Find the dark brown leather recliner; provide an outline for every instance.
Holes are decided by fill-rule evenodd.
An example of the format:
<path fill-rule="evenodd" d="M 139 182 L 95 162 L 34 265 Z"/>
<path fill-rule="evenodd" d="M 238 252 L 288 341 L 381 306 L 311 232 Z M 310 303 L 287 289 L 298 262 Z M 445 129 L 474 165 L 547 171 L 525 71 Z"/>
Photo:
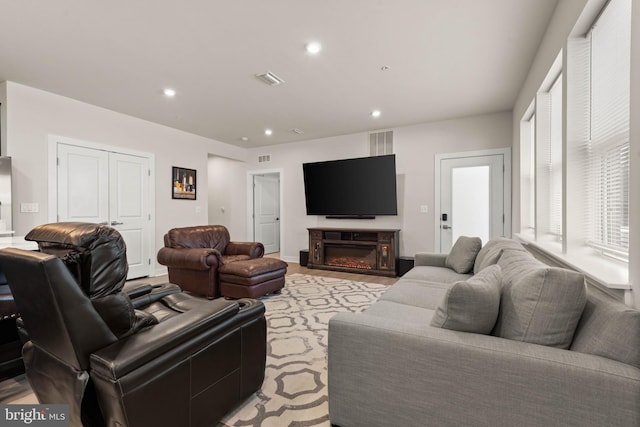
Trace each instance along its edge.
<path fill-rule="evenodd" d="M 159 250 L 157 257 L 159 263 L 167 266 L 170 282 L 179 285 L 183 290 L 187 290 L 211 299 L 220 297 L 218 267 L 226 263 L 262 257 L 264 253 L 264 246 L 258 242 L 232 242 L 227 228 L 220 225 L 205 225 L 170 229 L 164 236 L 165 247 Z"/>
<path fill-rule="evenodd" d="M 19 338 L 16 325 L 16 321 L 19 315 L 13 296 L 7 283 L 5 275 L 0 270 L 0 381 L 11 378 L 24 372 L 24 366 L 21 353 L 22 344 Z"/>
<path fill-rule="evenodd" d="M 22 333 L 26 341 L 23 351 L 27 377 L 40 403 L 69 403 L 71 426 L 211 426 L 235 406 L 260 387 L 264 378 L 266 351 L 266 326 L 263 303 L 249 299 L 229 301 L 221 299 L 211 301 L 182 293 L 176 285 L 124 287 L 127 270 L 125 246 L 118 232 L 106 226 L 78 223 L 61 223 L 39 226 L 27 235 L 27 239 L 39 241 L 40 252 L 10 248 L 0 250 L 0 268 L 6 275 L 21 316 Z"/>

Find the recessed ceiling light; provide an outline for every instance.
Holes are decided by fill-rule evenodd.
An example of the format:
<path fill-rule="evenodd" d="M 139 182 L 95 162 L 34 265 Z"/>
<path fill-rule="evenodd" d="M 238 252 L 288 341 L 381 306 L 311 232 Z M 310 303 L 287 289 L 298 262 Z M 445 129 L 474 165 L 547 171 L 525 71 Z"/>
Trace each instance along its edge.
<path fill-rule="evenodd" d="M 245 142 L 249 140 L 249 138 L 245 136 L 244 136 L 240 138 L 242 139 L 241 140 Z"/>
<path fill-rule="evenodd" d="M 268 136 L 272 135 L 273 131 L 270 129 L 266 129 L 264 133 L 266 133 L 264 134 Z"/>
<path fill-rule="evenodd" d="M 176 95 L 176 91 L 173 89 L 167 88 L 163 90 L 164 95 L 168 97 L 173 97 Z"/>
<path fill-rule="evenodd" d="M 317 42 L 311 42 L 306 45 L 306 51 L 311 54 L 316 54 L 320 52 L 322 48 L 321 44 Z"/>
<path fill-rule="evenodd" d="M 376 118 L 381 116 L 381 111 L 379 110 L 374 110 L 370 113 L 371 115 L 371 116 Z"/>

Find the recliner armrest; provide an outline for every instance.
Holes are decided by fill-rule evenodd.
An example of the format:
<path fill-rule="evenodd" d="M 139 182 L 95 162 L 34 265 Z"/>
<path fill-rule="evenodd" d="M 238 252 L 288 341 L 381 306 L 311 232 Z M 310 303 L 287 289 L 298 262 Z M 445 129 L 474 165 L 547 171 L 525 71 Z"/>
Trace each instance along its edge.
<path fill-rule="evenodd" d="M 224 252 L 226 256 L 227 255 L 248 255 L 252 258 L 261 258 L 264 254 L 264 247 L 262 243 L 258 242 L 235 242 L 231 241 L 233 242 L 229 242 Z"/>
<path fill-rule="evenodd" d="M 170 283 L 158 284 L 160 285 L 140 284 L 137 285 L 133 284 L 125 284 L 123 290 L 129 297 L 134 308 L 135 309 L 141 309 L 169 295 L 182 292 L 182 289 L 177 285 Z"/>
<path fill-rule="evenodd" d="M 163 247 L 158 251 L 157 259 L 160 264 L 170 267 L 191 269 L 198 270 L 207 270 L 222 264 L 222 255 L 217 249 L 207 248 L 171 248 Z"/>
<path fill-rule="evenodd" d="M 205 301 L 188 311 L 114 343 L 93 353 L 90 357 L 91 373 L 99 375 L 110 380 L 115 380 L 188 341 L 196 338 L 201 335 L 205 336 L 220 330 L 227 331 L 226 323 L 237 315 L 240 307 L 237 302 L 220 299 L 210 301 Z"/>
<path fill-rule="evenodd" d="M 125 283 L 122 290 L 130 299 L 134 299 L 147 294 L 153 290 L 153 285 L 145 283 L 144 284 L 138 283 Z"/>
<path fill-rule="evenodd" d="M 415 253 L 414 262 L 414 266 L 424 266 L 445 267 L 445 262 L 448 254 L 445 254 L 426 252 Z"/>

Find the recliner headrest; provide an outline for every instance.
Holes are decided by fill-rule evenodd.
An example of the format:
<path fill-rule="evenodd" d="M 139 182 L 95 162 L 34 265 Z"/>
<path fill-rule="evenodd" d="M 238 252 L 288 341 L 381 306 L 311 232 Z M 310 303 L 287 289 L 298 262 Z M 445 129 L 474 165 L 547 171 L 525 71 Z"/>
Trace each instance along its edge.
<path fill-rule="evenodd" d="M 112 294 L 120 291 L 125 283 L 128 271 L 125 242 L 119 232 L 111 227 L 97 224 L 77 222 L 60 222 L 41 225 L 33 228 L 24 239 L 37 242 L 41 252 L 59 256 L 76 279 L 85 293 L 92 299 Z"/>

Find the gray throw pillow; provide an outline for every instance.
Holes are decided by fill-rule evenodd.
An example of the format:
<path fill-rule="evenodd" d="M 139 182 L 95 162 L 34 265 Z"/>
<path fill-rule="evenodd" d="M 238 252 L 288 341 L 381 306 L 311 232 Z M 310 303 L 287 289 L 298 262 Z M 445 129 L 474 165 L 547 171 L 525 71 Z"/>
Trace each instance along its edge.
<path fill-rule="evenodd" d="M 474 266 L 476 257 L 482 246 L 481 238 L 476 237 L 460 236 L 451 249 L 445 260 L 445 266 L 452 269 L 457 273 L 464 274 L 470 273 Z"/>
<path fill-rule="evenodd" d="M 577 327 L 570 349 L 574 351 L 596 355 L 619 361 L 636 367 L 640 369 L 640 311 L 593 291 L 589 296 L 581 319 Z"/>
<path fill-rule="evenodd" d="M 510 283 L 505 281 L 500 304 L 500 311 L 493 334 L 504 338 L 566 349 L 569 348 L 586 303 L 586 287 L 583 274 L 566 269 L 549 267 L 542 267 L 531 271 Z"/>
<path fill-rule="evenodd" d="M 489 334 L 494 327 L 499 310 L 501 287 L 501 268 L 497 265 L 493 265 L 484 269 L 479 273 L 465 281 L 456 282 L 447 292 L 437 307 L 431 321 L 431 326 L 460 331 L 484 334 Z"/>

